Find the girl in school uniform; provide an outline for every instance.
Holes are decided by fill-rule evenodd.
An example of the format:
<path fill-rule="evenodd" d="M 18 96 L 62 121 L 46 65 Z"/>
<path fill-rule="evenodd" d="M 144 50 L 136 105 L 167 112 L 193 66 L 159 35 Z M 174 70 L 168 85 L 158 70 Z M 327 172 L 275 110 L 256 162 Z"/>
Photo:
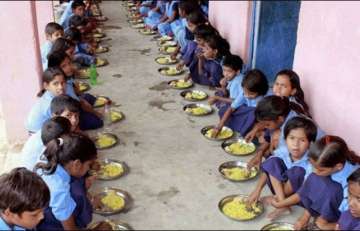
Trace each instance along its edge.
<path fill-rule="evenodd" d="M 240 89 L 235 99 L 231 101 L 231 104 L 226 104 L 222 106 L 219 110 L 219 114 L 220 120 L 219 124 L 215 127 L 214 138 L 225 124 L 232 129 L 239 132 L 243 137 L 247 132 L 253 125 L 255 121 L 255 116 L 254 112 L 257 104 L 267 93 L 269 88 L 267 78 L 260 70 L 255 69 L 247 72 L 244 77 L 240 85 L 236 86 Z"/>
<path fill-rule="evenodd" d="M 66 90 L 66 82 L 65 77 L 62 71 L 58 68 L 49 68 L 44 71 L 42 78 L 43 88 L 38 95 L 39 99 L 36 103 L 32 108 L 28 117 L 25 125 L 27 130 L 30 134 L 35 133 L 40 130 L 43 124 L 47 119 L 51 118 L 50 104 L 52 99 L 56 96 L 60 95 L 65 94 Z"/>
<path fill-rule="evenodd" d="M 35 167 L 50 189 L 50 202 L 48 206 L 45 210 L 45 219 L 38 225 L 37 229 L 42 230 L 50 230 L 54 229 L 67 230 L 72 230 L 85 228 L 91 220 L 92 212 L 91 202 L 87 197 L 85 184 L 82 179 L 86 174 L 97 157 L 97 151 L 94 143 L 88 137 L 75 133 L 62 136 L 49 142 L 43 155 L 47 158 L 47 163 L 39 163 Z"/>
<path fill-rule="evenodd" d="M 251 204 L 259 199 L 263 188 L 267 184 L 272 192 L 275 196 L 264 197 L 260 199 L 266 203 L 269 203 L 273 199 L 280 201 L 297 192 L 302 185 L 304 181 L 312 172 L 312 166 L 308 159 L 308 150 L 311 142 L 315 141 L 317 130 L 316 125 L 311 120 L 304 117 L 296 116 L 289 120 L 285 126 L 284 133 L 287 147 L 286 151 L 275 153 L 262 163 L 261 166 L 262 174 L 254 191 L 250 195 L 248 201 Z M 290 207 L 273 210 L 267 217 L 273 220 L 286 211 L 290 211 Z"/>
<path fill-rule="evenodd" d="M 358 169 L 352 173 L 347 179 L 348 183 L 348 199 L 349 209 L 341 213 L 340 219 L 339 219 L 337 223 L 336 230 L 360 230 L 360 169 Z"/>
<path fill-rule="evenodd" d="M 347 209 L 348 205 L 346 200 L 347 194 L 347 185 L 345 186 L 334 179 L 334 176 L 341 176 L 346 180 L 349 175 L 357 169 L 360 162 L 359 157 L 349 150 L 344 140 L 336 136 L 325 136 L 311 144 L 308 156 L 309 160 L 313 167 L 313 171 L 299 190 L 291 196 L 280 202 L 273 200 L 272 203 L 273 207 L 281 208 L 301 202 L 301 204 L 305 209 L 304 214 L 300 217 L 296 223 L 296 228 L 299 229 L 306 227 L 311 217 L 315 217 L 315 225 L 321 229 L 330 230 L 334 229 L 339 218 L 342 207 Z"/>
<path fill-rule="evenodd" d="M 157 29 L 158 24 L 159 24 L 163 14 L 165 13 L 165 6 L 166 2 L 163 0 L 159 0 L 157 1 L 156 2 L 156 7 L 148 12 L 148 16 L 144 18 L 144 22 L 147 27 L 153 29 Z"/>
<path fill-rule="evenodd" d="M 163 36 L 167 35 L 169 36 L 173 36 L 178 27 L 181 26 L 181 21 L 179 18 L 178 6 L 179 2 L 178 0 L 166 0 L 165 11 L 165 12 L 159 23 L 157 27 L 158 28 L 158 32 Z"/>

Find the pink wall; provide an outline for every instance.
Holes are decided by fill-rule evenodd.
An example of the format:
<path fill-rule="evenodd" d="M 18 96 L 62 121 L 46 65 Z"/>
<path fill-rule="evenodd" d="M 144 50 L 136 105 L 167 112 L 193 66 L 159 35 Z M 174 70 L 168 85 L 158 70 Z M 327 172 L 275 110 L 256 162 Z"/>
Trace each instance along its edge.
<path fill-rule="evenodd" d="M 360 20 L 360 2 L 325 2 L 312 2 L 302 1 L 301 5 L 297 38 L 297 43 L 294 60 L 294 68 L 300 75 L 306 98 L 311 108 L 312 113 L 315 119 L 326 132 L 343 137 L 354 150 L 360 155 L 360 144 L 359 140 L 360 124 L 360 80 L 359 76 L 360 70 L 360 31 L 358 23 Z"/>
<path fill-rule="evenodd" d="M 40 44 L 43 44 L 46 40 L 44 30 L 47 23 L 55 21 L 54 20 L 54 15 L 52 5 L 52 1 L 36 1 L 36 5 L 35 3 L 36 9 L 36 13 L 37 25 L 38 29 L 39 37 Z"/>
<path fill-rule="evenodd" d="M 0 48 L 0 74 L 1 78 L 0 91 L 0 97 L 7 135 L 8 141 L 11 142 L 24 141 L 27 136 L 24 126 L 25 119 L 36 99 L 36 94 L 39 89 L 39 77 L 41 73 L 40 55 L 38 37 L 36 26 L 35 2 L 29 1 L 0 1 L 0 7 L 1 11 L 0 18 L 1 25 Z M 7 24 L 11 19 L 11 25 Z"/>
<path fill-rule="evenodd" d="M 211 23 L 214 27 L 218 29 L 222 36 L 227 39 L 231 46 L 231 51 L 232 53 L 240 55 L 247 64 L 249 42 L 250 24 L 250 15 L 251 11 L 252 3 L 251 1 L 209 1 L 209 19 Z"/>

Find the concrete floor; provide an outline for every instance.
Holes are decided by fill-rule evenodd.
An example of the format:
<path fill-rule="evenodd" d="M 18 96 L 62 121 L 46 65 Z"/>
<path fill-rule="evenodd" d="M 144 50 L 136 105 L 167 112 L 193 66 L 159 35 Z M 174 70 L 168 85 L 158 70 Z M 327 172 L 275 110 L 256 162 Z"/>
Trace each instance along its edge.
<path fill-rule="evenodd" d="M 129 212 L 108 217 L 130 224 L 134 229 L 217 229 L 259 229 L 270 221 L 263 215 L 254 221 L 242 222 L 232 221 L 219 212 L 217 205 L 220 199 L 230 194 L 248 194 L 255 186 L 256 180 L 243 183 L 232 183 L 222 178 L 217 169 L 221 163 L 233 160 L 245 160 L 249 158 L 236 158 L 225 153 L 221 148 L 219 143 L 206 140 L 200 133 L 202 127 L 217 123 L 218 119 L 217 113 L 204 117 L 191 117 L 184 114 L 181 108 L 187 103 L 179 95 L 179 91 L 166 88 L 165 82 L 176 78 L 161 76 L 156 70 L 160 67 L 153 61 L 158 55 L 158 48 L 155 41 L 150 41 L 152 37 L 141 35 L 127 23 L 126 12 L 120 1 L 103 1 L 101 7 L 104 14 L 109 18 L 104 27 L 107 37 L 113 39 L 104 43 L 110 46 L 111 52 L 99 56 L 108 58 L 110 65 L 98 69 L 100 84 L 92 89 L 90 93 L 105 95 L 121 105 L 118 109 L 125 113 L 126 120 L 107 128 L 118 135 L 121 144 L 113 148 L 98 153 L 101 158 L 111 158 L 124 161 L 130 166 L 130 174 L 116 181 L 97 181 L 93 187 L 112 186 L 128 191 L 134 199 L 134 205 Z M 10 169 L 15 166 L 18 154 L 8 156 L 4 162 L 6 167 L 1 169 Z M 300 215 L 301 209 L 296 207 L 292 215 L 284 217 L 282 221 L 293 222 Z M 198 85 L 194 88 L 204 90 L 210 94 L 214 93 L 207 88 Z M 104 218 L 94 214 L 94 220 L 99 220 Z M 265 212 L 273 210 L 269 206 Z"/>

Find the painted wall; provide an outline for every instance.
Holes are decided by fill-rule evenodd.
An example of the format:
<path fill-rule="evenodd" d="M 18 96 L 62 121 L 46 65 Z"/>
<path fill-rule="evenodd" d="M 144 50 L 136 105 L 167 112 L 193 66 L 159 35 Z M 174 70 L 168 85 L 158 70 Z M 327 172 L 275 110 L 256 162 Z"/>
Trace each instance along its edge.
<path fill-rule="evenodd" d="M 248 61 L 249 33 L 250 33 L 250 17 L 251 12 L 252 2 L 248 1 L 209 1 L 209 20 L 214 27 L 218 29 L 222 36 L 227 39 L 231 46 L 231 51 L 232 53 L 240 55 L 246 64 Z"/>
<path fill-rule="evenodd" d="M 40 44 L 42 44 L 46 41 L 46 37 L 44 32 L 46 24 L 54 21 L 54 15 L 52 5 L 53 4 L 52 1 L 36 1 L 35 5 L 36 7 L 36 13 L 37 25 L 39 37 Z"/>
<path fill-rule="evenodd" d="M 6 135 L 9 142 L 22 142 L 28 137 L 24 127 L 25 119 L 36 99 L 36 94 L 39 89 L 39 77 L 41 73 L 40 54 L 37 30 L 36 27 L 35 2 L 29 1 L 0 1 L 0 10 L 1 8 L 0 20 L 2 29 L 0 39 L 0 74 L 1 78 L 0 91 L 0 97 L 2 108 L 2 112 L 5 121 Z M 16 19 L 11 21 L 11 27 L 7 23 L 12 19 Z"/>
<path fill-rule="evenodd" d="M 301 5 L 294 62 L 294 69 L 298 72 L 301 77 L 301 83 L 304 89 L 307 102 L 309 103 L 313 115 L 315 119 L 326 132 L 343 137 L 358 154 L 360 154 L 360 144 L 359 140 L 360 128 L 360 80 L 359 76 L 360 70 L 360 46 L 359 42 L 360 36 L 360 28 L 358 24 L 360 20 L 360 2 L 313 2 L 303 1 Z"/>

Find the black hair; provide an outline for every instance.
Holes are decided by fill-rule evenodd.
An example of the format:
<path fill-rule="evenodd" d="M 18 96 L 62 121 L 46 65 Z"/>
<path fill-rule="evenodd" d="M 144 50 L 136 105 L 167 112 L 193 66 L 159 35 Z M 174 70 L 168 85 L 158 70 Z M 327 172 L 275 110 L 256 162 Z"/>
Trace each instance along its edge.
<path fill-rule="evenodd" d="M 205 39 L 209 36 L 218 35 L 219 35 L 218 31 L 215 28 L 208 24 L 204 24 L 196 27 L 194 31 L 194 35 L 196 38 Z"/>
<path fill-rule="evenodd" d="M 54 43 L 49 53 L 48 58 L 49 56 L 49 55 L 55 52 L 65 52 L 72 47 L 75 47 L 75 44 L 70 40 L 63 38 L 58 38 Z"/>
<path fill-rule="evenodd" d="M 360 186 L 360 168 L 359 168 L 353 172 L 347 179 L 347 182 L 351 182 L 358 183 Z"/>
<path fill-rule="evenodd" d="M 281 97 L 273 95 L 269 96 L 267 96 L 260 100 L 257 105 L 255 110 L 255 114 L 257 121 L 269 120 L 274 121 L 278 119 L 278 117 L 282 116 L 286 117 L 289 114 L 290 110 L 289 103 L 289 99 L 285 97 Z"/>
<path fill-rule="evenodd" d="M 68 134 L 64 134 L 59 138 L 51 140 L 46 146 L 46 148 L 43 154 L 47 158 L 47 163 L 36 163 L 35 170 L 42 169 L 43 173 L 48 175 L 54 173 L 56 169 L 58 164 L 64 166 L 71 161 L 80 160 L 81 164 L 87 161 L 96 159 L 97 155 L 96 147 L 94 143 L 91 139 L 86 136 L 79 134 L 73 133 Z"/>
<path fill-rule="evenodd" d="M 227 55 L 231 54 L 230 51 L 230 45 L 226 39 L 222 38 L 219 34 L 214 34 L 216 35 L 210 35 L 205 38 L 205 41 L 211 49 L 218 49 L 217 58 L 222 58 Z"/>
<path fill-rule="evenodd" d="M 45 208 L 48 204 L 50 200 L 50 193 L 49 189 L 46 184 L 42 179 L 42 178 L 35 173 L 28 170 L 24 168 L 15 168 L 8 173 L 7 173 L 0 176 L 0 210 L 3 211 L 7 209 L 11 212 L 20 215 L 25 211 L 29 211 L 31 212 L 36 210 Z"/>
<path fill-rule="evenodd" d="M 45 28 L 45 34 L 50 35 L 51 35 L 57 31 L 61 30 L 62 31 L 64 30 L 62 26 L 57 23 L 53 22 L 51 22 L 47 24 Z"/>
<path fill-rule="evenodd" d="M 70 133 L 71 129 L 71 124 L 69 120 L 67 118 L 59 116 L 57 116 L 51 118 L 44 122 L 42 126 L 41 133 L 41 138 L 44 145 L 45 145 L 53 139 L 57 138 L 63 134 Z"/>
<path fill-rule="evenodd" d="M 65 76 L 63 72 L 60 68 L 56 67 L 49 67 L 51 68 L 47 68 L 43 73 L 42 78 L 42 83 L 48 83 L 48 84 L 52 81 L 53 81 L 56 76 L 61 75 L 65 78 Z M 40 97 L 44 94 L 45 90 L 43 87 L 37 95 L 39 97 Z"/>
<path fill-rule="evenodd" d="M 67 110 L 74 113 L 80 113 L 80 102 L 67 95 L 60 95 L 53 98 L 50 104 L 50 109 L 51 113 L 58 116 L 62 114 L 65 110 Z"/>
<path fill-rule="evenodd" d="M 86 26 L 87 22 L 87 20 L 83 17 L 78 15 L 74 15 L 70 17 L 69 22 L 69 27 L 75 27 L 75 28 L 79 26 Z"/>
<path fill-rule="evenodd" d="M 180 9 L 183 11 L 184 11 L 185 15 L 188 15 L 193 12 L 199 9 L 200 9 L 200 7 L 198 3 L 192 0 L 183 0 L 179 2 L 178 7 Z"/>
<path fill-rule="evenodd" d="M 74 27 L 70 27 L 66 29 L 64 35 L 65 38 L 75 43 L 75 44 L 81 42 L 82 40 L 82 36 L 81 32 L 76 28 Z"/>
<path fill-rule="evenodd" d="M 305 132 L 307 139 L 309 142 L 313 142 L 316 140 L 317 132 L 317 127 L 313 121 L 311 119 L 300 116 L 298 116 L 291 118 L 286 124 L 284 130 L 284 135 L 285 139 L 286 139 L 290 132 L 290 131 L 295 129 L 302 128 Z"/>
<path fill-rule="evenodd" d="M 243 66 L 243 61 L 240 56 L 236 55 L 229 54 L 225 56 L 223 62 L 223 66 L 230 67 L 232 70 L 237 71 L 241 71 Z"/>
<path fill-rule="evenodd" d="M 346 143 L 341 137 L 335 136 L 326 135 L 312 144 L 311 144 L 308 157 L 314 161 L 315 161 L 322 167 L 333 167 L 337 164 L 345 164 L 346 160 L 354 164 L 360 164 L 360 157 L 356 155 L 353 151 L 349 150 L 349 149 Z"/>
<path fill-rule="evenodd" d="M 305 114 L 309 116 L 309 108 L 306 102 L 305 103 L 304 93 L 301 87 L 300 80 L 300 79 L 297 73 L 292 70 L 286 69 L 284 69 L 277 73 L 276 76 L 283 75 L 287 76 L 291 84 L 292 89 L 296 89 L 296 92 L 294 96 L 295 100 L 302 106 Z"/>
<path fill-rule="evenodd" d="M 206 23 L 206 19 L 205 18 L 201 12 L 202 11 L 198 10 L 192 12 L 186 16 L 186 20 L 191 23 L 198 26 L 199 25 L 204 24 Z"/>
<path fill-rule="evenodd" d="M 71 60 L 69 56 L 63 51 L 54 51 L 48 55 L 48 67 L 60 67 L 61 63 L 67 58 Z"/>
<path fill-rule="evenodd" d="M 258 69 L 254 69 L 249 71 L 245 74 L 245 75 L 243 80 L 241 84 L 243 88 L 245 88 L 251 92 L 257 93 L 258 97 L 260 95 L 266 95 L 268 91 L 269 88 L 268 81 L 264 73 Z"/>
<path fill-rule="evenodd" d="M 77 0 L 75 1 L 71 4 L 72 11 L 73 10 L 77 8 L 77 7 L 81 6 L 85 7 L 85 3 L 82 1 Z"/>

